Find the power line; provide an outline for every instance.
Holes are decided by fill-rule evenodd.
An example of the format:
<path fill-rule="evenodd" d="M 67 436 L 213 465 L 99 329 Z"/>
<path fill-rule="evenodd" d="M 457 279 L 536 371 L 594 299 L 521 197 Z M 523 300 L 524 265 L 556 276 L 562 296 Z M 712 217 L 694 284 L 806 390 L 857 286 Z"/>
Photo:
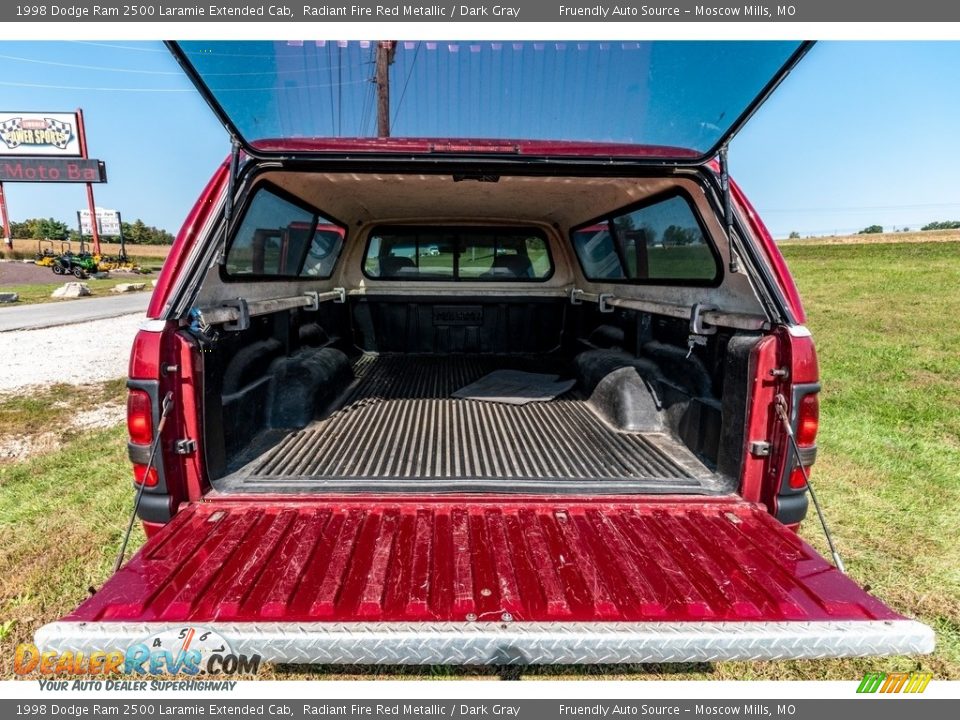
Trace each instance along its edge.
<path fill-rule="evenodd" d="M 106 66 L 94 66 L 43 60 L 16 56 L 0 55 L 0 59 L 60 67 L 65 67 L 80 70 L 86 70 L 134 74 L 157 75 L 183 77 L 183 71 L 168 71 L 122 68 Z M 302 69 L 279 70 L 263 71 L 265 72 L 203 72 L 203 77 L 250 77 L 259 76 L 272 77 L 287 74 L 308 74 Z"/>
<path fill-rule="evenodd" d="M 86 91 L 129 92 L 153 92 L 176 93 L 182 92 L 191 93 L 196 92 L 195 88 L 179 88 L 107 87 L 68 86 L 10 82 L 0 81 L 0 85 L 14 87 Z M 214 94 L 229 92 L 276 91 L 276 86 L 260 87 L 212 88 Z M 317 84 L 313 85 L 302 85 L 296 86 L 291 89 L 298 90 L 321 89 L 331 87 L 326 84 Z M 360 81 L 348 82 L 343 84 L 361 84 L 368 81 Z"/>
<path fill-rule="evenodd" d="M 81 70 L 88 70 L 138 74 L 182 76 L 183 72 L 177 71 L 142 70 L 101 66 L 92 66 L 43 60 L 32 58 L 4 55 L 0 55 L 0 59 L 15 61 L 62 67 L 66 67 Z"/>
<path fill-rule="evenodd" d="M 113 44 L 88 41 L 66 41 L 75 44 L 77 44 L 132 51 L 162 53 L 167 53 L 167 49 L 127 46 Z"/>
<path fill-rule="evenodd" d="M 397 118 L 405 96 L 409 82 L 421 48 L 422 42 L 418 42 L 416 47 L 414 53 L 407 76 L 402 89 L 392 121 L 392 125 L 396 125 Z"/>
<path fill-rule="evenodd" d="M 175 93 L 193 93 L 197 91 L 193 88 L 133 88 L 99 87 L 71 86 L 25 83 L 0 81 L 0 86 L 31 88 L 84 91 L 128 92 L 152 92 Z"/>

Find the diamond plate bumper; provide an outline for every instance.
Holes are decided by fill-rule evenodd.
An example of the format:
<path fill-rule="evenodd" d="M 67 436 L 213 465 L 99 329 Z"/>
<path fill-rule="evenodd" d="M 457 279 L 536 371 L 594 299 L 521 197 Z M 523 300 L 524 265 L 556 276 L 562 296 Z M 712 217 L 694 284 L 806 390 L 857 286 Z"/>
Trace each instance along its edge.
<path fill-rule="evenodd" d="M 799 659 L 930 653 L 934 647 L 933 630 L 911 619 L 874 621 L 752 622 L 521 623 L 203 623 L 202 628 L 213 630 L 226 640 L 234 654 L 257 655 L 270 662 L 333 664 L 577 664 Z M 166 630 L 183 628 L 184 623 L 53 622 L 39 629 L 35 639 L 40 650 L 78 651 L 121 650 Z"/>

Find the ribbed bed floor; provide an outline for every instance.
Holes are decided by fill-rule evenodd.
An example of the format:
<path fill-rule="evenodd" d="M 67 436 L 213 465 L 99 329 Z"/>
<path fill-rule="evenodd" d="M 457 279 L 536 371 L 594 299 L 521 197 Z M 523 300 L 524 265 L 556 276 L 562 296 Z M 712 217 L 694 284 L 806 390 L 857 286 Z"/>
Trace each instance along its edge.
<path fill-rule="evenodd" d="M 507 368 L 539 372 L 563 372 L 543 358 L 479 356 L 364 355 L 354 366 L 357 381 L 336 412 L 296 432 L 267 431 L 257 444 L 266 451 L 217 484 L 230 491 L 301 492 L 319 487 L 333 489 L 463 491 L 491 489 L 525 491 L 574 491 L 588 480 L 592 491 L 715 492 L 724 490 L 713 474 L 690 451 L 667 434 L 644 434 L 618 431 L 599 418 L 575 389 L 553 400 L 520 406 L 453 399 L 450 393 L 497 369 Z"/>

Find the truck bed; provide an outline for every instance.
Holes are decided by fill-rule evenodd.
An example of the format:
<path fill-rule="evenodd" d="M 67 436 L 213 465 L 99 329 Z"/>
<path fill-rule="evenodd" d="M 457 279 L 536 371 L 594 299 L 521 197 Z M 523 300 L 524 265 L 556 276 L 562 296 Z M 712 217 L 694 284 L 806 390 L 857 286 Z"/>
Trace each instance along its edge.
<path fill-rule="evenodd" d="M 619 492 L 716 494 L 729 491 L 728 485 L 670 433 L 643 433 L 618 430 L 598 415 L 576 388 L 548 402 L 513 405 L 452 398 L 451 393 L 496 369 L 513 369 L 571 375 L 561 360 L 540 356 L 365 354 L 354 363 L 355 382 L 324 417 L 296 431 L 264 430 L 227 476 L 215 482 L 219 491 L 274 493 L 354 490 L 455 492 L 492 490 L 526 492 L 583 492 L 583 483 L 590 483 L 590 493 Z"/>

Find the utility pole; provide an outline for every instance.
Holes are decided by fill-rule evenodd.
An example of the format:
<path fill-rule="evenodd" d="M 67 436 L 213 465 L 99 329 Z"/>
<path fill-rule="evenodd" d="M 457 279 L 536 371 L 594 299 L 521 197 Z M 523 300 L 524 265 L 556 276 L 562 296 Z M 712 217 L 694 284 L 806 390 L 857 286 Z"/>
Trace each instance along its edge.
<path fill-rule="evenodd" d="M 377 93 L 377 119 L 378 137 L 390 137 L 389 107 L 389 67 L 394 61 L 396 43 L 392 41 L 378 41 L 376 48 L 376 73 L 375 78 Z"/>

